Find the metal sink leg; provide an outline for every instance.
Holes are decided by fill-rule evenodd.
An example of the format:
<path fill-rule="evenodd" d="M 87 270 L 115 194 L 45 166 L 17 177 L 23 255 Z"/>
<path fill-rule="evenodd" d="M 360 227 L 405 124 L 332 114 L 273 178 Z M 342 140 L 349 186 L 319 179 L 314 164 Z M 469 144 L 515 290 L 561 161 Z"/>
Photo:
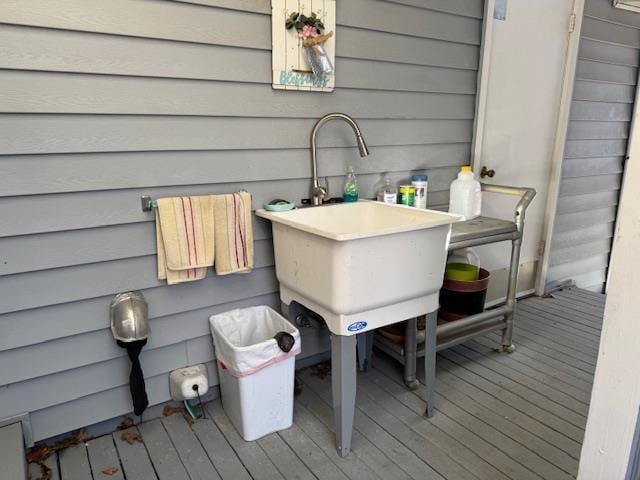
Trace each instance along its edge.
<path fill-rule="evenodd" d="M 417 318 L 411 318 L 406 321 L 404 348 L 405 363 L 404 366 L 404 381 L 408 388 L 415 391 L 420 385 L 416 377 L 417 347 Z"/>
<path fill-rule="evenodd" d="M 332 387 L 334 418 L 337 449 L 339 455 L 343 457 L 350 453 L 355 410 L 356 390 L 356 335 L 344 336 L 331 334 Z"/>
<path fill-rule="evenodd" d="M 433 416 L 434 412 L 435 387 L 436 373 L 437 328 L 437 312 L 433 312 L 426 315 L 425 353 L 424 358 L 425 364 L 425 396 L 426 408 L 425 415 L 429 418 Z"/>

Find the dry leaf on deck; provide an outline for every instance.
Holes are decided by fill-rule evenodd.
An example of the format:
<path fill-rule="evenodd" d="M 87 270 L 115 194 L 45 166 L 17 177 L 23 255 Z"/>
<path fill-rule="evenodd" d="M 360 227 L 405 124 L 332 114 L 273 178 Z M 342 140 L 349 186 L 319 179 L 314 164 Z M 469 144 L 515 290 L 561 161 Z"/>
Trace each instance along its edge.
<path fill-rule="evenodd" d="M 179 412 L 183 412 L 183 408 L 169 405 L 168 405 L 164 407 L 163 412 L 163 416 L 167 417 L 168 416 L 172 415 Z"/>
<path fill-rule="evenodd" d="M 135 425 L 133 419 L 130 418 L 132 417 L 127 417 L 123 419 L 123 421 L 117 426 L 117 430 L 124 430 L 131 427 Z"/>
<path fill-rule="evenodd" d="M 121 435 L 121 439 L 125 441 L 129 444 L 131 445 L 132 444 L 136 441 L 143 442 L 143 438 L 141 434 L 133 432 L 123 432 Z"/>
<path fill-rule="evenodd" d="M 323 362 L 312 367 L 311 368 L 311 375 L 316 377 L 322 379 L 322 380 L 330 376 L 331 372 L 331 361 L 327 362 Z"/>
<path fill-rule="evenodd" d="M 106 475 L 111 476 L 115 474 L 119 471 L 119 468 L 115 467 L 110 467 L 103 470 L 102 469 L 102 473 Z"/>
<path fill-rule="evenodd" d="M 52 474 L 51 469 L 41 462 L 37 462 L 40 468 L 41 473 L 39 478 L 35 479 L 36 480 L 51 480 L 52 478 Z"/>
<path fill-rule="evenodd" d="M 39 463 L 44 461 L 54 450 L 46 444 L 43 444 L 32 450 L 26 455 L 26 459 L 28 463 Z"/>

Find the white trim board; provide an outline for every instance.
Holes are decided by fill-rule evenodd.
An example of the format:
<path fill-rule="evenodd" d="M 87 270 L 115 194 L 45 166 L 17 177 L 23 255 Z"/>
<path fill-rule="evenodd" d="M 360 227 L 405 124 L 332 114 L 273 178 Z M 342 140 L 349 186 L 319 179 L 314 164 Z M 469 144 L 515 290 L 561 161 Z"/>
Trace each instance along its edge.
<path fill-rule="evenodd" d="M 636 273 L 640 262 L 640 251 L 637 247 L 640 241 L 640 204 L 637 200 L 637 193 L 640 189 L 640 108 L 634 111 L 633 131 L 630 139 L 629 154 L 618 212 L 618 220 L 614 234 L 613 249 L 610 265 L 610 286 L 606 301 L 600 346 L 578 475 L 578 480 L 602 480 L 627 478 L 630 463 L 634 455 L 633 448 L 640 401 L 640 378 L 637 365 L 640 361 L 640 323 L 638 319 L 638 297 L 640 293 L 640 276 Z"/>
<path fill-rule="evenodd" d="M 574 29 L 570 36 L 567 50 L 561 97 L 558 114 L 549 182 L 549 187 L 544 218 L 541 252 L 536 279 L 536 295 L 544 294 L 548 274 L 551 249 L 551 243 L 558 203 L 560 186 L 562 175 L 562 166 L 568 128 L 570 120 L 570 113 L 576 73 L 585 0 L 574 0 L 573 13 L 575 20 Z"/>
<path fill-rule="evenodd" d="M 475 173 L 479 174 L 480 162 L 482 155 L 482 150 L 484 135 L 484 131 L 486 120 L 486 110 L 488 95 L 488 88 L 490 72 L 491 54 L 493 42 L 493 24 L 494 22 L 493 13 L 495 6 L 495 0 L 485 0 L 479 69 L 477 80 L 476 113 L 474 120 L 472 144 L 470 164 Z"/>

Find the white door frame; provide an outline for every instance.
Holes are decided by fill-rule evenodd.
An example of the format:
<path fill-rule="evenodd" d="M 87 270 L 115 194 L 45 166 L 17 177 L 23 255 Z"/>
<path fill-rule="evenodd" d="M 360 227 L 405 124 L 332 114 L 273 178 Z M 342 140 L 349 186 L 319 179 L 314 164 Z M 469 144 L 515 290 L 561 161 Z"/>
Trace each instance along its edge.
<path fill-rule="evenodd" d="M 483 24 L 477 83 L 476 108 L 476 114 L 474 119 L 472 143 L 470 164 L 475 173 L 479 175 L 480 162 L 482 155 L 484 132 L 486 121 L 486 109 L 488 94 L 488 86 L 490 79 L 490 74 L 491 54 L 493 43 L 493 32 L 495 0 L 485 0 Z"/>
<path fill-rule="evenodd" d="M 567 133 L 570 120 L 570 113 L 574 87 L 580 41 L 580 36 L 582 24 L 585 0 L 574 0 L 573 7 L 573 30 L 569 37 L 563 79 L 552 158 L 548 192 L 543 227 L 543 233 L 536 277 L 535 292 L 538 296 L 544 294 L 547 281 L 550 259 L 551 247 L 559 197 L 563 162 Z"/>

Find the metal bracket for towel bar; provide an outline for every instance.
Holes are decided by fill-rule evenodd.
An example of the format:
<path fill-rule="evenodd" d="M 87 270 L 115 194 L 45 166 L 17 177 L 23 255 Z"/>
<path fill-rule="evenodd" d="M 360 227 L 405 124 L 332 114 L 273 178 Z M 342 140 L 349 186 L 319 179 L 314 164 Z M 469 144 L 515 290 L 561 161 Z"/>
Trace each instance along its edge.
<path fill-rule="evenodd" d="M 142 210 L 144 212 L 154 211 L 152 210 L 157 207 L 157 202 L 154 201 L 151 196 L 147 195 L 144 195 L 140 197 Z"/>

